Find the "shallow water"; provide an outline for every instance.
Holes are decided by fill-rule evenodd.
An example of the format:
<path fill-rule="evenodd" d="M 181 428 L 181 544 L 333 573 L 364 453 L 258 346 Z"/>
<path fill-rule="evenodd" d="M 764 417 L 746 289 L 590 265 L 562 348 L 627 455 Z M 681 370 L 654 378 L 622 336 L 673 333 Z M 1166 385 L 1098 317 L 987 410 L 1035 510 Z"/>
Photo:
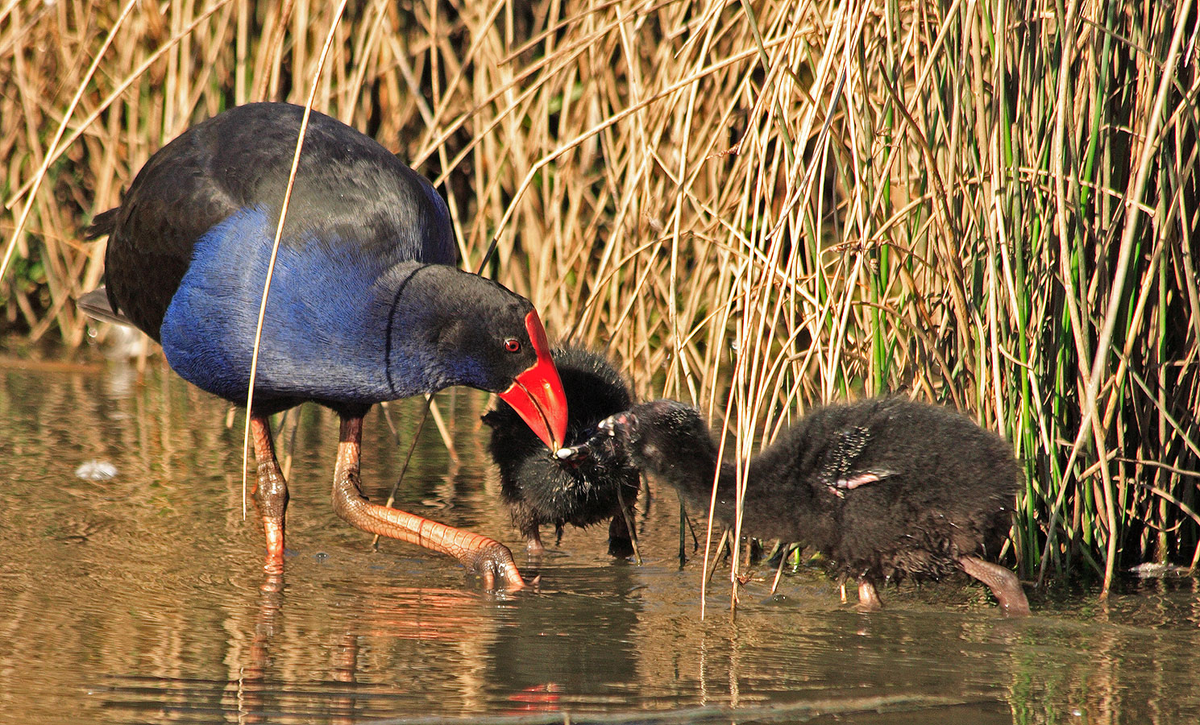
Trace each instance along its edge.
<path fill-rule="evenodd" d="M 369 537 L 338 520 L 328 501 L 338 429 L 330 412 L 306 406 L 300 417 L 291 476 L 286 575 L 272 580 L 261 571 L 262 535 L 253 506 L 242 519 L 240 414 L 226 429 L 227 407 L 153 364 L 140 380 L 128 367 L 103 363 L 32 370 L 0 361 L 0 451 L 6 468 L 0 503 L 0 723 L 278 722 L 282 723 L 431 722 L 446 718 L 518 722 L 1193 723 L 1200 721 L 1200 586 L 1191 578 L 1126 582 L 1106 605 L 1085 594 L 1063 603 L 1033 597 L 1034 617 L 1005 620 L 978 588 L 954 581 L 882 592 L 888 609 L 866 616 L 840 603 L 836 585 L 812 570 L 785 575 L 778 596 L 768 593 L 773 572 L 759 567 L 731 617 L 726 567 L 719 568 L 701 620 L 698 558 L 678 566 L 678 503 L 669 491 L 656 489 L 637 515 L 643 565 L 607 557 L 604 527 L 566 531 L 561 547 L 537 563 L 517 554 L 524 573 L 541 575 L 537 589 L 489 595 L 452 560 L 389 540 L 372 553 Z M 430 425 L 398 496 L 400 507 L 493 536 L 521 551 L 487 462 L 478 416 L 485 396 L 463 391 L 443 397 L 458 457 L 453 461 Z M 383 500 L 399 473 L 402 456 L 377 409 L 368 417 L 363 480 L 372 500 Z M 115 478 L 91 481 L 75 475 L 78 466 L 93 459 L 116 466 Z M 407 443 L 421 407 L 407 403 L 392 407 Z"/>

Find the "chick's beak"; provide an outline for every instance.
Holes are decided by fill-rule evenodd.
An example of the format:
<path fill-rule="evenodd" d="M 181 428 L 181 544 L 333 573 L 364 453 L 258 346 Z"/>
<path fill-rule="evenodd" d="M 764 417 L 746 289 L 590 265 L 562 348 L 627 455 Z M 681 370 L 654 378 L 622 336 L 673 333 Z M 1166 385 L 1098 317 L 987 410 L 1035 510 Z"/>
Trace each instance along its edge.
<path fill-rule="evenodd" d="M 565 394 L 558 372 L 552 361 L 544 328 L 536 312 L 532 310 L 526 317 L 526 327 L 537 358 L 535 363 L 516 377 L 512 385 L 498 396 L 512 407 L 538 437 L 552 450 L 557 450 L 565 438 L 567 423 L 567 406 Z"/>

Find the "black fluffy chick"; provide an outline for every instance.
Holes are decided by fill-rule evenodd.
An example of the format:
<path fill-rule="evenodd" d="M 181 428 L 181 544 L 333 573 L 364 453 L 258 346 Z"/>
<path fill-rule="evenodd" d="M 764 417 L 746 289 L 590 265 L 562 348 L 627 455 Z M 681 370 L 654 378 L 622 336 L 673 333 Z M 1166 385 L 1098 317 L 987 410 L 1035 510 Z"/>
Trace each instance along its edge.
<path fill-rule="evenodd" d="M 1014 497 L 1022 475 L 1009 444 L 956 411 L 897 398 L 881 398 L 813 410 L 750 462 L 741 530 L 751 536 L 806 543 L 828 556 L 836 573 L 858 579 L 860 607 L 873 610 L 881 605 L 875 585 L 906 574 L 937 578 L 957 568 L 988 585 L 1007 614 L 1027 614 L 1030 608 L 1014 572 L 993 562 L 1011 528 Z M 685 501 L 708 510 L 717 462 L 717 447 L 705 421 L 694 407 L 662 399 L 634 407 L 599 423 L 600 433 L 590 442 L 556 454 L 566 459 L 616 448 L 615 459 L 629 455 L 637 466 L 680 491 Z M 719 477 L 716 516 L 726 524 L 733 523 L 735 507 L 735 472 L 732 463 L 724 463 Z"/>
<path fill-rule="evenodd" d="M 630 519 L 640 490 L 640 473 L 630 460 L 610 442 L 599 441 L 586 453 L 567 461 L 558 459 L 505 402 L 501 401 L 482 418 L 492 429 L 489 450 L 500 471 L 502 499 L 508 504 L 514 525 L 526 538 L 529 552 L 544 551 L 539 528 L 550 523 L 555 526 L 556 540 L 560 541 L 566 523 L 583 528 L 609 519 L 609 553 L 615 556 L 629 556 L 634 550 L 625 515 Z M 613 414 L 628 409 L 633 403 L 627 383 L 605 357 L 577 347 L 561 347 L 551 352 L 567 396 L 568 418 L 565 445 L 579 444 L 594 435 L 598 422 Z M 627 511 L 622 513 L 622 500 Z"/>

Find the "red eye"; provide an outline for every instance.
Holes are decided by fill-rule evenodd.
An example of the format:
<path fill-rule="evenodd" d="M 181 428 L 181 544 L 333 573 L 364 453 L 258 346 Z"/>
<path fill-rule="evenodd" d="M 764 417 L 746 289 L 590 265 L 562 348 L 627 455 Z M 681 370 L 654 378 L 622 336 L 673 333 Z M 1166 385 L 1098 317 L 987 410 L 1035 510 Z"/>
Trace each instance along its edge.
<path fill-rule="evenodd" d="M 513 338 L 507 338 L 504 343 L 506 350 L 514 353 L 520 351 L 521 347 L 520 343 L 517 339 Z"/>

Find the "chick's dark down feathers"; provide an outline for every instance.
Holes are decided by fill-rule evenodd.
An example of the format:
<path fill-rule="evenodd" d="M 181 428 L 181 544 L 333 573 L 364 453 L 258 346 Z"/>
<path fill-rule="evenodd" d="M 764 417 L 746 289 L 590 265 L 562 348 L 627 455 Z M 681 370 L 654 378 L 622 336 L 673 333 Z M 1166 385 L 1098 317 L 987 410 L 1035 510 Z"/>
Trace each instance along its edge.
<path fill-rule="evenodd" d="M 500 471 L 502 497 L 509 506 L 514 525 L 527 539 L 531 550 L 541 549 L 540 526 L 553 525 L 559 537 L 565 524 L 583 528 L 610 519 L 610 552 L 621 557 L 633 551 L 621 506 L 621 499 L 631 513 L 640 489 L 640 473 L 625 454 L 610 447 L 607 451 L 568 462 L 557 459 L 529 430 L 509 407 L 501 402 L 483 418 L 492 429 L 488 448 Z M 598 354 L 576 347 L 561 347 L 551 352 L 566 394 L 568 406 L 567 446 L 588 439 L 595 431 L 595 425 L 608 416 L 631 407 L 632 399 L 628 386 L 610 362 Z"/>

